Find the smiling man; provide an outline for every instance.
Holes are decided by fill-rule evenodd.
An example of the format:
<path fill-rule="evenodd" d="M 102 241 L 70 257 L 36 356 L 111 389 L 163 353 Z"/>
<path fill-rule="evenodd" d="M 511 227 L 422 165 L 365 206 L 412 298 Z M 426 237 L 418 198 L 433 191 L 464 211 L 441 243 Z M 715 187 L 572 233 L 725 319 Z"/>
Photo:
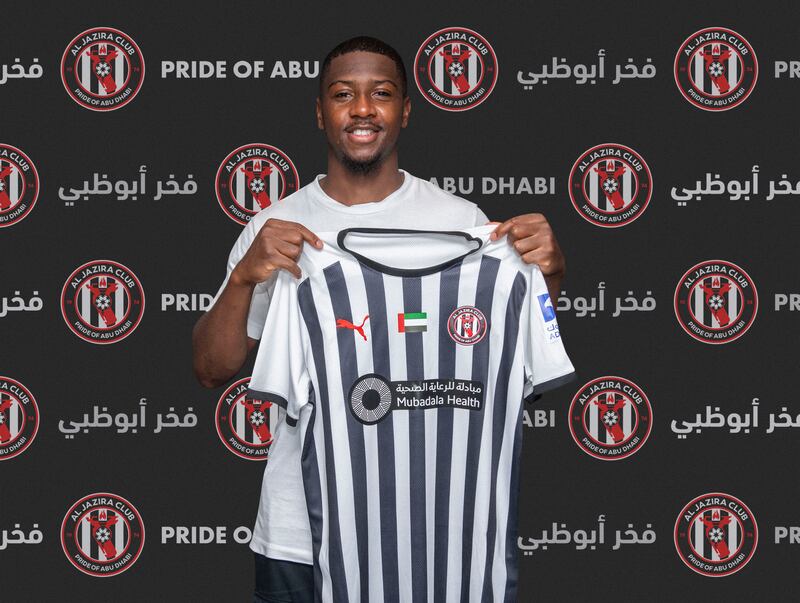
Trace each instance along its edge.
<path fill-rule="evenodd" d="M 325 131 L 328 147 L 327 173 L 289 196 L 258 213 L 241 233 L 230 254 L 227 275 L 211 309 L 198 320 L 193 333 L 194 369 L 198 380 L 206 387 L 219 387 L 237 374 L 260 339 L 263 345 L 283 346 L 285 342 L 271 341 L 269 332 L 262 332 L 278 270 L 286 270 L 299 278 L 301 274 L 296 262 L 304 244 L 322 247 L 316 232 L 336 231 L 351 227 L 401 228 L 449 231 L 487 224 L 488 217 L 473 203 L 450 194 L 398 168 L 398 141 L 401 130 L 407 126 L 411 109 L 403 60 L 393 48 L 374 38 L 358 37 L 341 43 L 323 60 L 316 110 L 318 128 Z M 259 509 L 251 543 L 256 559 L 256 581 L 255 602 L 313 601 L 312 540 L 301 474 L 301 434 L 310 413 L 303 414 L 296 425 L 289 425 L 281 409 L 263 479 Z M 528 214 L 505 221 L 496 228 L 493 238 L 505 235 L 526 263 L 538 263 L 555 304 L 564 270 L 564 258 L 546 219 L 539 214 Z"/>

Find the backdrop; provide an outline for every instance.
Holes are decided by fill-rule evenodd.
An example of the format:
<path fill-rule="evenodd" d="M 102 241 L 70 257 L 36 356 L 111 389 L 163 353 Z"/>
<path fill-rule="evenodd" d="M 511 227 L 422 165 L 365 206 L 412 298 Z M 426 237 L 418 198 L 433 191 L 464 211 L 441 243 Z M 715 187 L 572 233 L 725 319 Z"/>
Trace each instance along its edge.
<path fill-rule="evenodd" d="M 798 9 L 791 3 L 549 4 L 394 3 L 384 6 L 341 3 L 236 3 L 161 5 L 8 3 L 0 43 L 0 376 L 0 598 L 4 601 L 248 601 L 253 588 L 252 552 L 247 548 L 268 453 L 269 431 L 248 429 L 242 396 L 252 363 L 228 386 L 210 391 L 197 384 L 191 371 L 191 329 L 222 280 L 229 249 L 249 216 L 325 172 L 327 146 L 313 119 L 319 62 L 336 43 L 358 34 L 376 35 L 397 48 L 406 62 L 413 110 L 400 144 L 400 166 L 478 204 L 494 221 L 536 211 L 549 218 L 569 266 L 557 318 L 579 379 L 526 407 L 519 524 L 520 601 L 790 600 L 800 554 L 799 486 L 792 477 L 797 453 L 800 403 L 794 390 L 800 285 L 795 268 L 800 169 L 797 163 Z"/>

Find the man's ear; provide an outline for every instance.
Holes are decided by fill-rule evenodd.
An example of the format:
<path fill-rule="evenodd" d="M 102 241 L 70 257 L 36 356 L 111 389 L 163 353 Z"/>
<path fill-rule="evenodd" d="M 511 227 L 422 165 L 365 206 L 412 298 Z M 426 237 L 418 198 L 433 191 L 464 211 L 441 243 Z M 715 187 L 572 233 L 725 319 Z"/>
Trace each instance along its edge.
<path fill-rule="evenodd" d="M 315 106 L 317 122 L 318 129 L 324 130 L 324 120 L 322 112 L 321 101 L 320 97 L 317 97 Z"/>
<path fill-rule="evenodd" d="M 406 96 L 403 101 L 403 112 L 402 116 L 401 127 L 403 128 L 407 127 L 408 122 L 411 110 L 411 104 L 410 97 Z"/>

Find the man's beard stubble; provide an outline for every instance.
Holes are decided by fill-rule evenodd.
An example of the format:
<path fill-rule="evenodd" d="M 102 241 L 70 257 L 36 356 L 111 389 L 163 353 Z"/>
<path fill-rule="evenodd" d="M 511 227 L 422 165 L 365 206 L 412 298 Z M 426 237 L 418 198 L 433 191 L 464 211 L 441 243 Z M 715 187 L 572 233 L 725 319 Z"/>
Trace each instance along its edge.
<path fill-rule="evenodd" d="M 383 161 L 384 158 L 379 154 L 374 157 L 367 160 L 357 160 L 344 153 L 341 156 L 342 163 L 349 172 L 355 175 L 364 176 L 368 175 L 377 170 Z"/>

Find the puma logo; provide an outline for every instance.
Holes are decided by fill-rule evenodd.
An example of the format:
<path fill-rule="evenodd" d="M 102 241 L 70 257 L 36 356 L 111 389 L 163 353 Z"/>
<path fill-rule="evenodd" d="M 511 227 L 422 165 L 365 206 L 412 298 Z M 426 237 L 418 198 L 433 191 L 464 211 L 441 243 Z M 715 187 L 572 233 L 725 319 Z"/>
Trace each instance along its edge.
<path fill-rule="evenodd" d="M 336 319 L 336 324 L 337 328 L 339 327 L 348 328 L 357 331 L 363 338 L 366 342 L 367 338 L 363 329 L 365 323 L 369 317 L 367 314 L 360 325 L 355 325 L 349 321 L 345 319 Z"/>

